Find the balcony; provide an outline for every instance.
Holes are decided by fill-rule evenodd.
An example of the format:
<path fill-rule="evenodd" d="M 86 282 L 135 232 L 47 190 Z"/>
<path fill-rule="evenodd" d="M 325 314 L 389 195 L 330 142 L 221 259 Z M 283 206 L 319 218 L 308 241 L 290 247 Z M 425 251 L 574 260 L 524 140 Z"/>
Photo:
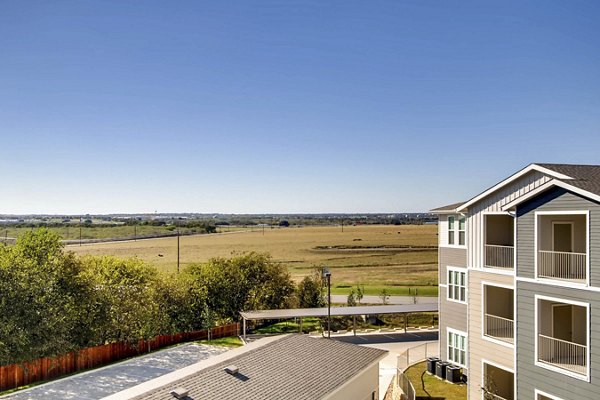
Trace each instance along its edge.
<path fill-rule="evenodd" d="M 484 230 L 485 235 L 484 252 L 484 266 L 488 268 L 514 269 L 514 217 L 507 215 L 485 215 L 484 220 L 485 227 Z"/>
<path fill-rule="evenodd" d="M 587 327 L 588 311 L 587 307 L 548 300 L 538 299 L 538 351 L 537 358 L 539 363 L 553 366 L 562 370 L 586 376 L 588 367 L 588 351 L 587 347 L 588 337 Z"/>
<path fill-rule="evenodd" d="M 580 283 L 585 283 L 587 276 L 587 257 L 586 253 L 565 252 L 540 250 L 538 252 L 538 276 L 544 278 L 568 280 Z"/>
<path fill-rule="evenodd" d="M 513 320 L 488 314 L 485 314 L 484 327 L 485 335 L 509 343 L 514 343 L 514 322 Z"/>
<path fill-rule="evenodd" d="M 514 246 L 491 245 L 488 244 L 484 245 L 485 249 L 484 260 L 484 266 L 491 268 L 507 268 L 511 269 L 514 268 Z"/>
<path fill-rule="evenodd" d="M 587 347 L 579 344 L 547 336 L 540 334 L 538 340 L 538 345 L 539 361 L 545 363 L 553 365 L 563 369 L 584 375 L 587 373 Z"/>
<path fill-rule="evenodd" d="M 486 400 L 514 400 L 514 374 L 508 371 L 490 364 L 484 363 L 483 373 L 484 372 L 483 398 Z"/>
<path fill-rule="evenodd" d="M 541 214 L 537 217 L 537 251 L 536 255 L 537 261 L 537 277 L 585 284 L 588 276 L 587 233 L 587 216 L 575 214 Z"/>
<path fill-rule="evenodd" d="M 484 285 L 484 299 L 483 332 L 485 336 L 510 344 L 514 343 L 514 291 L 511 289 L 489 285 Z"/>

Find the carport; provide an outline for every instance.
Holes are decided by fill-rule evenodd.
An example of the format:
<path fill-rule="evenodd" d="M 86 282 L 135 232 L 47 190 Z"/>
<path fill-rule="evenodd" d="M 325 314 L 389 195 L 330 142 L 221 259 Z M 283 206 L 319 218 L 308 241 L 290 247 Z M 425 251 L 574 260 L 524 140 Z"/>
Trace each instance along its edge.
<path fill-rule="evenodd" d="M 438 304 L 410 304 L 406 305 L 388 305 L 366 306 L 344 307 L 330 307 L 330 316 L 353 316 L 353 330 L 355 336 L 356 334 L 356 316 L 367 315 L 401 314 L 406 315 L 413 313 L 428 312 L 438 312 Z M 246 322 L 252 320 L 287 319 L 298 318 L 300 322 L 300 331 L 302 326 L 302 318 L 309 317 L 328 317 L 328 307 L 320 308 L 287 309 L 265 310 L 247 311 L 239 312 L 243 319 L 243 337 L 246 338 Z M 404 318 L 405 323 L 404 330 L 407 331 L 406 318 Z"/>

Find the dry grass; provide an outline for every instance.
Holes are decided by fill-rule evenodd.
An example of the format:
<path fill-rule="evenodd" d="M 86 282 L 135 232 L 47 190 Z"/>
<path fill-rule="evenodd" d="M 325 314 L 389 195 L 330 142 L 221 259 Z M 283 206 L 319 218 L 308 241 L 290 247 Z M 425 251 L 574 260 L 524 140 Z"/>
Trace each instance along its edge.
<path fill-rule="evenodd" d="M 263 236 L 262 231 L 249 231 L 207 235 L 187 236 L 180 238 L 181 267 L 208 260 L 212 257 L 227 257 L 237 253 L 253 251 L 270 253 L 275 261 L 287 264 L 295 280 L 311 273 L 315 266 L 326 265 L 333 270 L 335 286 L 341 287 L 354 285 L 359 283 L 374 287 L 395 286 L 428 286 L 437 284 L 437 249 L 433 248 L 420 251 L 400 247 L 407 246 L 433 246 L 437 244 L 436 227 L 428 225 L 390 226 L 374 225 L 370 226 L 345 226 L 343 233 L 340 227 L 314 227 L 266 229 Z M 97 244 L 67 247 L 78 254 L 111 255 L 119 257 L 139 257 L 163 270 L 172 271 L 176 269 L 177 255 L 177 238 L 159 238 L 146 240 Z"/>

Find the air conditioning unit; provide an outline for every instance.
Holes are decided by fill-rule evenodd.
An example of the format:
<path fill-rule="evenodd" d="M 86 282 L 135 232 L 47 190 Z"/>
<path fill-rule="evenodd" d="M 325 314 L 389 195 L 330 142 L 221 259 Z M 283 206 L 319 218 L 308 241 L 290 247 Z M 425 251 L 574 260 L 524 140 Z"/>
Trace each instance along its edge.
<path fill-rule="evenodd" d="M 436 365 L 436 376 L 440 378 L 441 379 L 445 379 L 446 377 L 446 369 L 449 364 L 450 366 L 450 363 L 443 361 L 438 361 Z"/>
<path fill-rule="evenodd" d="M 461 383 L 462 381 L 462 377 L 461 368 L 457 366 L 453 365 L 448 365 L 446 368 L 446 380 L 451 383 Z"/>
<path fill-rule="evenodd" d="M 439 358 L 435 357 L 431 357 L 427 358 L 427 372 L 430 374 L 435 375 L 436 373 L 436 365 L 440 360 Z"/>

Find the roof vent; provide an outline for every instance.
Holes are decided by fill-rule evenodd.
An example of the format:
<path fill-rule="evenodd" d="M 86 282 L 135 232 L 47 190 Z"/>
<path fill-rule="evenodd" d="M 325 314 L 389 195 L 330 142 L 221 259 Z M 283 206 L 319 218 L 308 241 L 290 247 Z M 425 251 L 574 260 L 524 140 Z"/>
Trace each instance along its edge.
<path fill-rule="evenodd" d="M 224 368 L 225 372 L 226 372 L 231 375 L 235 375 L 239 373 L 239 369 L 238 367 L 234 365 L 231 365 Z"/>
<path fill-rule="evenodd" d="M 185 399 L 188 395 L 189 394 L 188 390 L 182 387 L 179 387 L 170 392 L 171 395 L 177 399 Z"/>

